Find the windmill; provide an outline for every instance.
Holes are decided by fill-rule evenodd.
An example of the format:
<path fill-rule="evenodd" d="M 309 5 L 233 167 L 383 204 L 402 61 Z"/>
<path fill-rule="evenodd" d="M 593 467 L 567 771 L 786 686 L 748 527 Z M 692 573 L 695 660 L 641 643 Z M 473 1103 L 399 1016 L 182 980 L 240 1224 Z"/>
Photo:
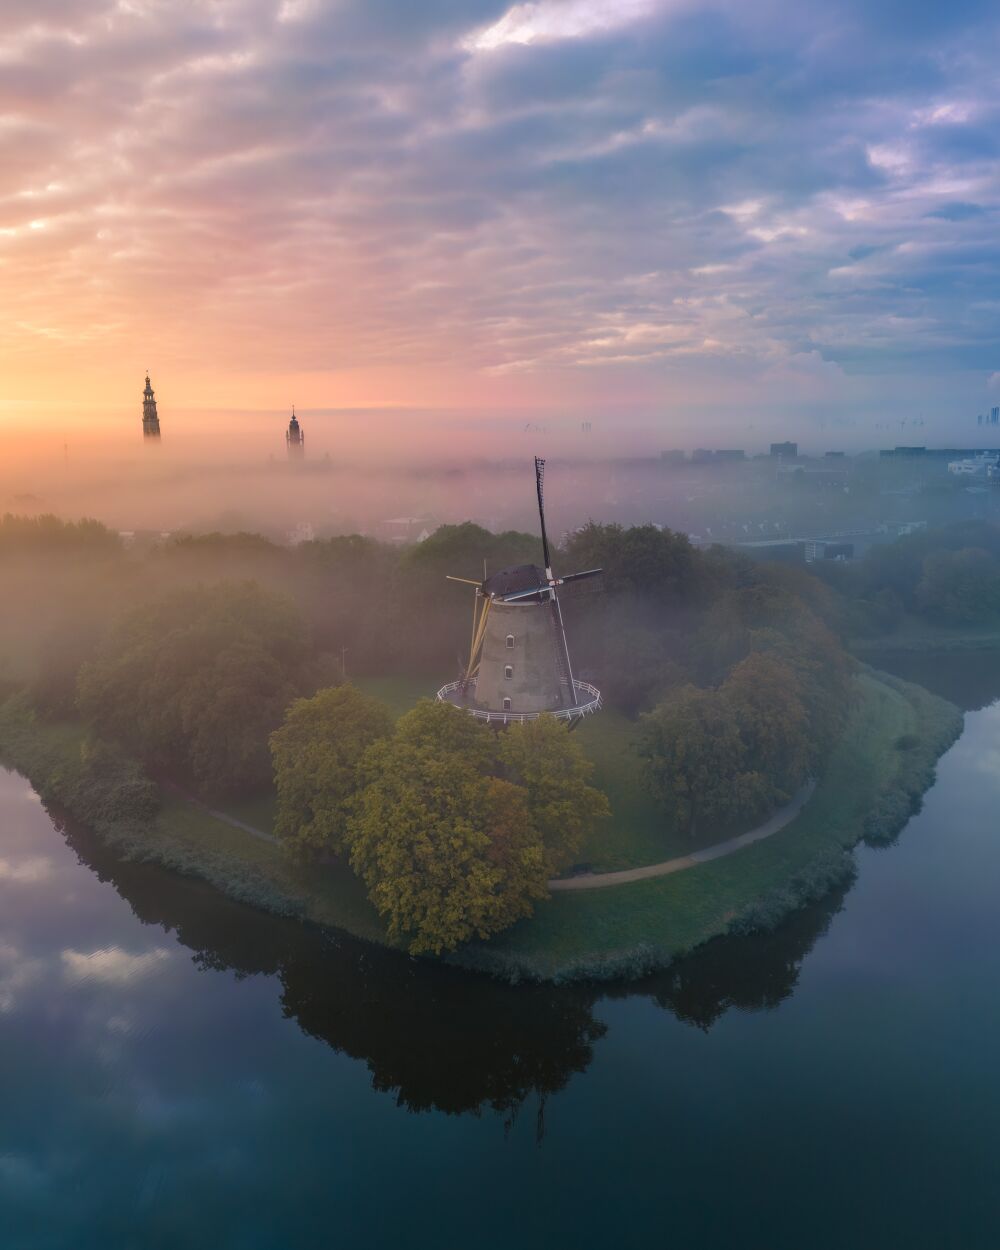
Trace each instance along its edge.
<path fill-rule="evenodd" d="M 592 685 L 574 678 L 557 591 L 563 585 L 598 575 L 602 569 L 591 569 L 557 578 L 553 575 L 544 514 L 544 459 L 535 458 L 535 474 L 544 561 L 544 568 L 531 564 L 508 567 L 480 581 L 453 577 L 448 579 L 474 586 L 472 633 L 468 661 L 462 678 L 439 689 L 437 698 L 468 709 L 477 718 L 502 724 L 534 719 L 544 712 L 574 722 L 600 709 L 601 693 Z"/>

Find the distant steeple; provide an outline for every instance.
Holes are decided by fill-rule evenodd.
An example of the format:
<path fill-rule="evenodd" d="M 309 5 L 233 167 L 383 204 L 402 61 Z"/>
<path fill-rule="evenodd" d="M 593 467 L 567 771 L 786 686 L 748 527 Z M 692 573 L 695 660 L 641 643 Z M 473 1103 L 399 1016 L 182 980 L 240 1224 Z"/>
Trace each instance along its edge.
<path fill-rule="evenodd" d="M 304 432 L 300 426 L 295 413 L 294 405 L 292 405 L 292 413 L 286 434 L 286 442 L 289 459 L 300 458 L 304 455 Z"/>
<path fill-rule="evenodd" d="M 143 414 L 142 419 L 143 435 L 145 440 L 160 440 L 160 427 L 154 395 L 148 372 L 145 379 L 145 388 L 143 394 Z"/>

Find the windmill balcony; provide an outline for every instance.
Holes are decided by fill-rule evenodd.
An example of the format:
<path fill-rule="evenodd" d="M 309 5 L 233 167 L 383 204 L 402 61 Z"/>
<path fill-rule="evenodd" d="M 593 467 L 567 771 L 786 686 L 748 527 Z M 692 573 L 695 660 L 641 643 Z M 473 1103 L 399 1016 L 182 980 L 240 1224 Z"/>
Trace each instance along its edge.
<path fill-rule="evenodd" d="M 602 698 L 599 690 L 589 683 L 574 679 L 573 683 L 579 701 L 575 706 L 552 709 L 545 711 L 526 712 L 490 710 L 470 706 L 469 698 L 474 695 L 476 680 L 467 681 L 459 680 L 445 685 L 437 693 L 437 700 L 451 703 L 467 711 L 476 718 L 491 724 L 504 725 L 535 720 L 542 715 L 550 715 L 563 720 L 574 721 L 595 713 L 602 707 Z"/>

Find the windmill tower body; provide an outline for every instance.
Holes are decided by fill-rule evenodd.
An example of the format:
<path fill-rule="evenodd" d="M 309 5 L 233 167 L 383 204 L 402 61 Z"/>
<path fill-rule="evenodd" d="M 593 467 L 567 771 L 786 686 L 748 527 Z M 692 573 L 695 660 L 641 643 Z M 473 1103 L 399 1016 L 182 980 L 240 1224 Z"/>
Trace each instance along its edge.
<path fill-rule="evenodd" d="M 438 698 L 466 708 L 476 717 L 500 724 L 533 719 L 545 712 L 573 722 L 600 709 L 602 697 L 596 688 L 574 678 L 556 589 L 567 582 L 599 574 L 600 570 L 590 570 L 558 579 L 552 574 L 546 533 L 542 490 L 544 461 L 536 460 L 536 476 L 545 569 L 533 564 L 510 567 L 476 584 L 472 639 L 468 664 L 463 678 L 440 689 Z"/>
<path fill-rule="evenodd" d="M 473 699 L 474 705 L 484 710 L 504 711 L 504 699 L 510 699 L 510 710 L 522 714 L 537 714 L 543 711 L 556 711 L 574 706 L 574 692 L 565 670 L 559 626 L 552 616 L 552 601 L 529 603 L 494 600 L 490 608 L 483 640 Z"/>
<path fill-rule="evenodd" d="M 148 374 L 145 379 L 145 388 L 143 394 L 143 409 L 142 424 L 144 440 L 158 441 L 160 437 L 160 428 L 155 397 Z"/>

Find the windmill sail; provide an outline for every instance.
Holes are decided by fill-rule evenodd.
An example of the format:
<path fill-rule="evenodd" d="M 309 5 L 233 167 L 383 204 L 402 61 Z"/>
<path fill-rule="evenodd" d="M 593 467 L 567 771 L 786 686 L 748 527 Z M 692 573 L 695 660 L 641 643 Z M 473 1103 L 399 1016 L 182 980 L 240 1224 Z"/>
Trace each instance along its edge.
<path fill-rule="evenodd" d="M 546 578 L 551 580 L 552 576 L 551 560 L 549 550 L 544 511 L 544 476 L 545 462 L 543 458 L 535 457 L 536 488 L 538 501 Z"/>

